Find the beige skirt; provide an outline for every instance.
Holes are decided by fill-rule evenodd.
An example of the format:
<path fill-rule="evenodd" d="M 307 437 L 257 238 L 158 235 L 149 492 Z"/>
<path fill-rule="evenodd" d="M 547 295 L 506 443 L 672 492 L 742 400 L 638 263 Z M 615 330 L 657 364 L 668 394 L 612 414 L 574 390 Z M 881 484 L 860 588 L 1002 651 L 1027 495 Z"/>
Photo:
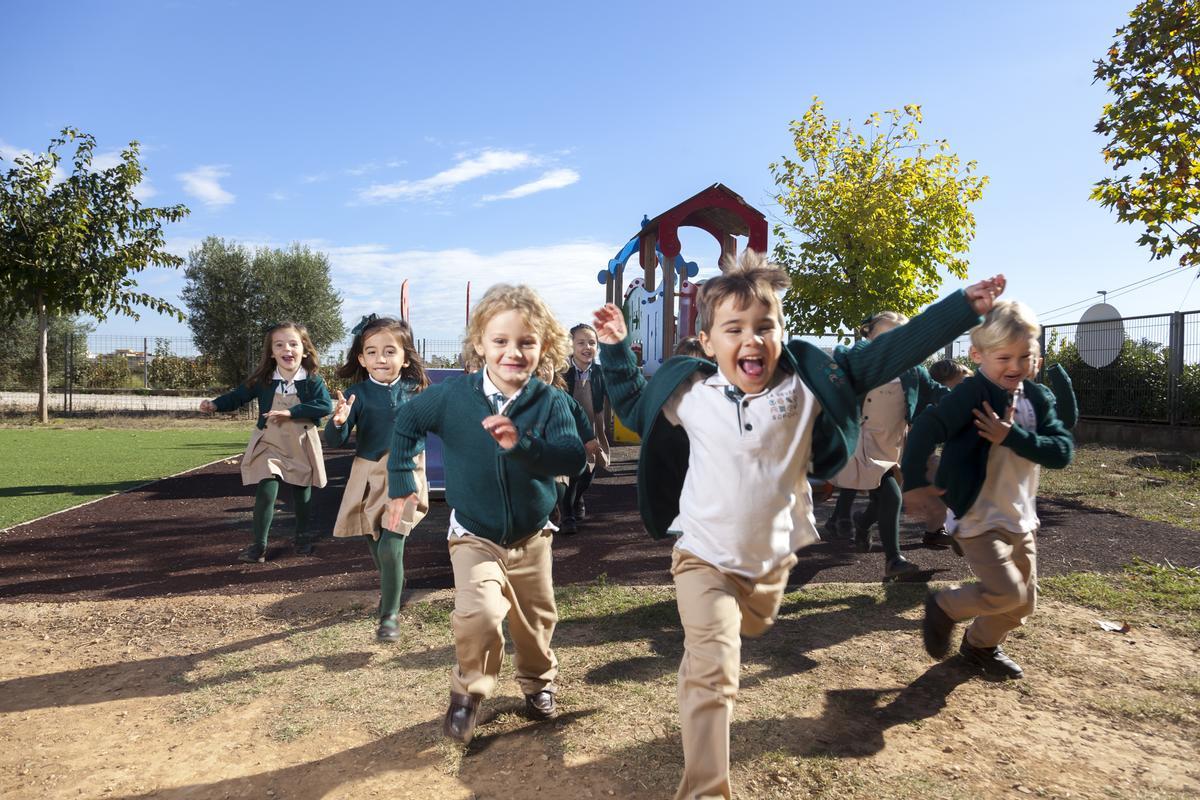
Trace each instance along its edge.
<path fill-rule="evenodd" d="M 336 537 L 350 537 L 369 535 L 378 540 L 389 500 L 388 491 L 387 453 L 373 461 L 355 456 L 332 534 Z M 417 455 L 414 477 L 418 486 L 418 502 L 415 509 L 410 506 L 406 511 L 407 515 L 395 533 L 407 536 L 425 516 L 429 510 L 428 487 L 425 475 L 425 453 Z"/>
<path fill-rule="evenodd" d="M 276 422 L 268 421 L 265 428 L 254 430 L 241 463 L 243 485 L 256 485 L 263 480 L 277 478 L 291 485 L 324 487 L 327 481 L 321 444 L 315 420 L 306 418 L 291 418 Z M 299 403 L 297 395 L 277 395 L 273 401 L 273 410 L 291 407 Z"/>

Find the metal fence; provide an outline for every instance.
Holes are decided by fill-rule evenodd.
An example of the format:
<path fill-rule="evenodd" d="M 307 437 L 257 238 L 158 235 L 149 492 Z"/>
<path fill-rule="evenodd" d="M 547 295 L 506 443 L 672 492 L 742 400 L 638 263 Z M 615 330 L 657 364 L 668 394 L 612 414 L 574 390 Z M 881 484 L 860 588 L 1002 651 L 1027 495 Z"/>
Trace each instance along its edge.
<path fill-rule="evenodd" d="M 222 381 L 216 362 L 199 351 L 190 337 L 86 335 L 52 331 L 48 341 L 48 405 L 50 413 L 67 416 L 197 412 L 200 401 L 214 397 L 230 389 L 229 381 Z M 36 353 L 25 348 L 5 348 L 0 355 L 0 414 L 25 414 L 37 411 L 39 375 Z M 419 339 L 416 344 L 424 362 L 431 367 L 460 367 L 461 341 L 453 340 Z M 333 387 L 341 385 L 332 375 L 350 351 L 352 340 L 346 340 L 322 352 L 322 374 Z M 256 367 L 261 351 L 261 338 L 255 337 L 245 345 L 245 375 Z M 252 420 L 257 416 L 256 402 L 239 410 L 238 416 Z"/>
<path fill-rule="evenodd" d="M 1044 326 L 1041 343 L 1046 365 L 1061 363 L 1072 378 L 1082 419 L 1141 422 L 1169 425 L 1200 425 L 1200 310 L 1128 317 L 1117 320 L 1092 323 L 1067 323 Z M 967 361 L 970 343 L 964 335 L 947 348 L 945 357 Z M 1096 337 L 1113 358 L 1106 366 L 1096 367 L 1087 362 L 1096 348 Z"/>

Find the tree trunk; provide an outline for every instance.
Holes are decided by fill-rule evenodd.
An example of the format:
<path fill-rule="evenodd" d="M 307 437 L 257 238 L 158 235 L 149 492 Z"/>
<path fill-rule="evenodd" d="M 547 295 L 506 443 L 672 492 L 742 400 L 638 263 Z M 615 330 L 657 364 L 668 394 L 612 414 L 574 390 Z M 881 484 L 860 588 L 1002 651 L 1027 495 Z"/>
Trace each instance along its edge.
<path fill-rule="evenodd" d="M 39 292 L 36 296 L 36 302 L 38 318 L 38 348 L 39 382 L 38 415 L 40 422 L 44 424 L 48 423 L 48 319 L 42 294 Z"/>

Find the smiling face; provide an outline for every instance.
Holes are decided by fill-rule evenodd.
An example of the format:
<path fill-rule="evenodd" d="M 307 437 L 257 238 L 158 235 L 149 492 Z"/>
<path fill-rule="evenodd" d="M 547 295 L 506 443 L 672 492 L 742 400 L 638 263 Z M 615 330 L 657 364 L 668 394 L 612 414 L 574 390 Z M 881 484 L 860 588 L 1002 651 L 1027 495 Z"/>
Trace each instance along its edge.
<path fill-rule="evenodd" d="M 376 381 L 389 384 L 397 378 L 406 365 L 404 348 L 393 332 L 386 328 L 379 328 L 364 339 L 362 351 L 358 356 L 359 363 Z"/>
<path fill-rule="evenodd" d="M 970 352 L 971 359 L 978 365 L 980 371 L 993 383 L 1013 393 L 1029 375 L 1037 357 L 1038 343 L 1036 338 L 1027 338 L 1021 337 L 988 349 L 982 349 L 972 346 Z"/>
<path fill-rule="evenodd" d="M 537 369 L 542 350 L 542 342 L 535 330 L 531 328 L 519 310 L 512 309 L 497 313 L 489 319 L 484 327 L 482 340 L 474 343 L 475 352 L 483 359 L 488 375 L 497 388 L 509 396 L 521 389 Z"/>
<path fill-rule="evenodd" d="M 714 309 L 711 330 L 700 332 L 700 340 L 706 354 L 715 360 L 723 375 L 747 394 L 759 393 L 769 387 L 774 375 L 782 349 L 782 329 L 775 310 L 762 301 L 753 300 L 744 308 L 738 308 L 739 300 L 736 296 L 728 296 Z"/>
<path fill-rule="evenodd" d="M 304 353 L 302 339 L 299 331 L 293 328 L 282 328 L 273 332 L 271 336 L 271 350 L 276 366 L 283 378 L 290 380 L 300 367 Z"/>
<path fill-rule="evenodd" d="M 573 358 L 578 366 L 586 368 L 594 359 L 597 346 L 597 337 L 595 331 L 590 328 L 581 328 L 575 332 L 572 338 Z"/>

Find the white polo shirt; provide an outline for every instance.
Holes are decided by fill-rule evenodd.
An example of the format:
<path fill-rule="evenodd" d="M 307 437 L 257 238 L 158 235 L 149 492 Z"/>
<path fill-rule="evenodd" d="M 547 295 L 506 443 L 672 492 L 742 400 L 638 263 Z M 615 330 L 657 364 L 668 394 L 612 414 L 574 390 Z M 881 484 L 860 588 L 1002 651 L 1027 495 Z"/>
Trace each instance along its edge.
<path fill-rule="evenodd" d="M 820 407 L 815 397 L 796 374 L 778 371 L 773 388 L 737 399 L 728 395 L 732 385 L 719 371 L 706 379 L 699 374 L 676 390 L 661 409 L 667 420 L 684 428 L 690 440 L 689 462 L 678 513 L 669 530 L 678 535 L 676 546 L 726 572 L 756 579 L 771 571 L 796 550 L 818 541 L 808 478 L 813 424 Z"/>
<path fill-rule="evenodd" d="M 1040 475 L 1039 465 L 1019 455 L 1009 447 L 992 444 L 989 450 L 985 480 L 978 497 L 958 523 L 956 535 L 961 538 L 969 538 L 997 529 L 1019 534 L 1028 533 L 1037 529 L 1040 523 L 1036 513 L 1036 500 Z M 1015 410 L 1013 422 L 1026 430 L 1035 431 L 1037 426 L 1036 411 L 1019 388 L 1014 397 Z"/>

